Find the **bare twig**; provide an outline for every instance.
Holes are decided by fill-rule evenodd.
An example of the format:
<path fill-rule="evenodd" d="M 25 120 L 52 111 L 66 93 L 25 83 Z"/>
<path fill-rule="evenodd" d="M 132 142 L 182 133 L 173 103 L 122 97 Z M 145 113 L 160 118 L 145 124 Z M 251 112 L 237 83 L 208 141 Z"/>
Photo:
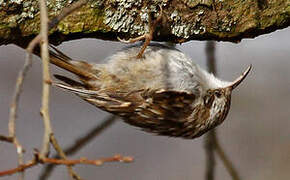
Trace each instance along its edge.
<path fill-rule="evenodd" d="M 14 94 L 11 102 L 9 122 L 8 126 L 9 130 L 9 136 L 0 136 L 0 140 L 7 142 L 14 143 L 17 149 L 18 157 L 18 168 L 11 171 L 5 172 L 8 174 L 14 171 L 18 172 L 24 172 L 25 169 L 31 167 L 38 163 L 32 161 L 27 164 L 23 164 L 23 149 L 21 145 L 16 137 L 15 128 L 15 123 L 17 116 L 18 104 L 23 85 L 24 79 L 31 65 L 32 61 L 32 53 L 36 45 L 40 43 L 42 39 L 43 44 L 41 46 L 41 55 L 43 62 L 43 89 L 42 104 L 41 113 L 43 117 L 45 130 L 42 149 L 40 154 L 41 158 L 46 158 L 49 151 L 49 144 L 52 143 L 54 147 L 61 157 L 66 161 L 66 156 L 58 144 L 54 137 L 50 123 L 49 110 L 49 85 L 50 81 L 49 64 L 48 41 L 48 31 L 54 27 L 64 18 L 72 12 L 83 5 L 88 1 L 84 0 L 79 1 L 68 8 L 64 8 L 61 14 L 54 18 L 49 24 L 46 8 L 46 4 L 44 0 L 40 0 L 41 31 L 29 44 L 27 48 L 27 53 L 24 66 L 19 73 L 17 80 Z M 68 165 L 68 169 L 71 176 L 77 179 L 81 178 L 75 173 L 70 165 Z M 19 179 L 23 179 L 24 174 L 22 173 Z"/>
<path fill-rule="evenodd" d="M 109 162 L 123 162 L 128 163 L 133 161 L 133 158 L 129 156 L 126 156 L 116 155 L 112 157 L 102 158 L 95 160 L 91 160 L 84 158 L 76 159 L 74 160 L 58 159 L 43 157 L 38 153 L 36 153 L 34 159 L 30 161 L 26 164 L 21 165 L 16 168 L 11 169 L 4 171 L 0 171 L 0 177 L 14 174 L 18 172 L 21 172 L 36 165 L 40 163 L 45 164 L 49 164 L 62 165 L 71 166 L 80 164 L 91 165 L 99 166 Z"/>
<path fill-rule="evenodd" d="M 205 173 L 206 178 L 204 179 L 208 180 L 212 180 L 214 179 L 215 167 L 216 162 L 214 154 L 215 147 L 214 146 L 214 142 L 213 142 L 215 138 L 214 138 L 216 134 L 215 135 L 215 130 L 211 130 L 207 135 L 205 141 L 206 160 L 206 175 Z"/>
<path fill-rule="evenodd" d="M 218 156 L 219 156 L 233 180 L 240 180 L 239 176 L 233 165 L 229 160 L 220 144 L 215 130 L 213 128 L 207 135 L 205 143 L 206 153 L 207 158 L 206 165 L 206 180 L 213 180 L 214 178 L 214 171 L 215 163 L 214 152 L 215 150 Z M 208 41 L 206 44 L 207 65 L 208 67 L 209 72 L 210 72 L 216 75 L 217 73 L 216 67 L 215 52 L 215 42 L 213 41 Z"/>
<path fill-rule="evenodd" d="M 72 12 L 83 5 L 87 3 L 87 0 L 81 0 L 75 3 L 68 8 L 64 8 L 60 15 L 54 18 L 49 22 L 47 15 L 46 4 L 45 0 L 39 0 L 40 8 L 41 31 L 29 44 L 27 48 L 27 53 L 24 66 L 22 70 L 19 73 L 14 94 L 13 97 L 10 110 L 10 115 L 8 127 L 9 127 L 9 136 L 0 136 L 0 140 L 2 141 L 14 143 L 17 149 L 18 157 L 18 168 L 13 169 L 3 173 L 9 174 L 12 172 L 24 172 L 24 170 L 37 164 L 37 161 L 32 161 L 26 164 L 23 163 L 23 149 L 21 145 L 18 141 L 16 137 L 15 128 L 15 123 L 17 115 L 18 105 L 19 100 L 23 85 L 23 81 L 31 65 L 32 61 L 32 53 L 36 45 L 42 41 L 41 48 L 41 55 L 43 62 L 43 91 L 42 100 L 41 115 L 43 116 L 45 133 L 44 134 L 43 143 L 41 151 L 39 155 L 39 159 L 44 160 L 51 160 L 46 156 L 48 155 L 50 143 L 51 143 L 58 153 L 62 159 L 62 161 L 55 161 L 58 162 L 66 162 L 66 155 L 58 144 L 53 134 L 50 121 L 49 112 L 49 93 L 50 77 L 49 64 L 48 41 L 48 31 L 54 27 L 64 18 Z M 71 166 L 72 162 L 64 164 L 68 166 L 69 173 L 76 179 L 81 179 L 73 170 Z M 83 160 L 79 163 L 93 163 L 89 160 L 83 161 Z M 21 180 L 24 174 L 22 173 Z M 104 159 L 104 161 L 110 161 L 108 160 Z"/>
<path fill-rule="evenodd" d="M 50 141 L 56 151 L 62 159 L 67 160 L 67 158 L 66 154 L 65 154 L 60 146 L 57 141 L 55 137 L 54 136 L 53 134 L 50 138 Z M 72 177 L 75 179 L 80 180 L 81 178 L 73 169 L 71 165 L 67 165 L 67 168 L 70 175 Z"/>
<path fill-rule="evenodd" d="M 51 125 L 49 111 L 50 81 L 51 83 L 50 76 L 50 71 L 49 67 L 50 63 L 49 61 L 48 40 L 48 20 L 46 4 L 45 0 L 40 0 L 40 8 L 41 26 L 40 33 L 42 37 L 41 52 L 42 63 L 43 71 L 43 81 L 42 104 L 41 111 L 40 111 L 43 118 L 44 126 L 44 130 L 43 143 L 42 148 L 40 154 L 42 159 L 46 158 L 48 156 L 49 152 L 50 142 L 53 146 L 59 154 L 62 159 L 66 160 L 66 156 L 59 145 L 58 144 L 53 134 L 53 131 Z M 69 164 L 67 167 L 70 175 L 75 178 L 77 179 L 81 179 L 73 170 L 71 166 Z"/>
<path fill-rule="evenodd" d="M 13 96 L 10 107 L 9 120 L 8 127 L 9 133 L 9 137 L 7 137 L 6 142 L 10 142 L 14 144 L 16 148 L 18 156 L 18 165 L 22 165 L 23 163 L 23 154 L 24 150 L 22 146 L 18 140 L 16 134 L 15 122 L 16 122 L 19 100 L 20 96 L 23 86 L 24 79 L 28 71 L 31 66 L 31 61 L 32 63 L 31 56 L 32 50 L 39 41 L 41 37 L 38 37 L 29 43 L 27 50 L 27 51 L 31 53 L 27 53 L 24 65 L 20 72 L 19 72 Z M 23 179 L 24 174 L 22 172 L 18 179 Z M 6 139 L 1 139 L 4 140 Z"/>
<path fill-rule="evenodd" d="M 19 72 L 13 96 L 10 107 L 9 121 L 8 126 L 9 131 L 9 135 L 12 140 L 11 142 L 15 145 L 17 151 L 18 157 L 18 165 L 22 165 L 23 163 L 23 154 L 24 150 L 22 146 L 19 142 L 17 138 L 16 133 L 15 122 L 16 122 L 19 100 L 22 90 L 25 77 L 31 66 L 32 60 L 32 52 L 34 48 L 39 42 L 41 38 L 42 37 L 38 36 L 32 40 L 29 44 L 27 48 L 27 52 L 24 65 L 20 72 Z M 19 177 L 20 180 L 23 179 L 24 173 L 23 171 Z"/>
<path fill-rule="evenodd" d="M 45 158 L 41 159 L 41 162 L 44 163 L 50 163 L 58 165 L 66 165 L 70 166 L 80 164 L 92 165 L 99 166 L 107 162 L 123 162 L 128 163 L 133 161 L 133 158 L 129 156 L 126 156 L 124 157 L 120 155 L 114 155 L 116 156 L 106 158 L 102 158 L 97 160 L 91 160 L 84 158 L 82 158 L 74 160 L 56 159 L 50 158 Z"/>
<path fill-rule="evenodd" d="M 43 158 L 47 156 L 49 152 L 50 138 L 52 134 L 52 130 L 50 121 L 49 108 L 50 85 L 50 77 L 49 62 L 48 41 L 48 21 L 46 4 L 45 0 L 40 0 L 40 14 L 41 24 L 40 33 L 42 38 L 41 49 L 42 66 L 43 72 L 43 77 L 42 84 L 43 88 L 42 95 L 42 101 L 41 114 L 43 118 L 44 124 L 44 133 L 42 149 L 41 148 L 40 154 Z"/>
<path fill-rule="evenodd" d="M 220 144 L 218 139 L 215 139 L 215 148 L 216 152 L 220 158 L 224 165 L 227 170 L 231 176 L 233 180 L 241 180 L 238 173 L 234 167 L 233 163 L 232 163 L 226 155 L 226 154 Z"/>
<path fill-rule="evenodd" d="M 207 59 L 207 63 L 208 71 L 214 74 L 215 75 L 217 75 L 215 53 L 215 42 L 213 41 L 207 41 L 206 44 L 206 48 L 205 48 Z"/>
<path fill-rule="evenodd" d="M 24 80 L 28 71 L 31 66 L 32 60 L 32 54 L 34 49 L 36 45 L 40 43 L 41 39 L 42 39 L 41 34 L 38 34 L 29 44 L 27 48 L 26 47 L 27 52 L 24 65 L 18 75 L 15 88 L 13 97 L 11 103 L 10 109 L 9 124 L 9 136 L 13 138 L 15 137 L 15 122 L 17 117 L 18 105 L 18 104 L 22 89 Z M 55 27 L 58 23 L 68 15 L 88 2 L 86 1 L 88 0 L 81 0 L 75 3 L 74 3 L 70 6 L 63 9 L 61 13 L 50 21 L 48 26 L 48 30 L 50 30 Z"/>
<path fill-rule="evenodd" d="M 84 0 L 80 1 L 67 8 L 64 9 L 61 14 L 53 19 L 52 20 L 48 26 L 48 19 L 46 9 L 46 5 L 44 0 L 42 0 L 40 6 L 41 12 L 43 12 L 41 15 L 41 34 L 43 41 L 43 43 L 41 47 L 41 55 L 43 63 L 43 89 L 42 104 L 41 113 L 43 117 L 45 128 L 44 138 L 43 143 L 41 154 L 42 156 L 46 157 L 49 151 L 49 145 L 51 142 L 53 146 L 60 156 L 62 158 L 65 160 L 67 159 L 65 154 L 57 142 L 56 138 L 54 137 L 53 132 L 51 126 L 49 114 L 49 84 L 50 80 L 49 65 L 48 41 L 48 30 L 52 28 L 57 25 L 60 21 L 72 12 L 86 3 L 88 1 Z M 72 168 L 71 165 L 68 165 L 68 169 L 69 173 L 73 178 L 77 179 L 81 179 Z"/>
<path fill-rule="evenodd" d="M 69 147 L 64 150 L 67 155 L 71 155 L 75 154 L 78 150 L 82 148 L 86 145 L 97 136 L 102 133 L 102 132 L 108 128 L 114 123 L 117 118 L 116 116 L 111 115 L 104 120 L 102 121 L 104 122 L 94 128 L 86 134 L 87 135 L 76 140 L 74 144 L 73 145 Z"/>
<path fill-rule="evenodd" d="M 23 171 L 36 165 L 37 163 L 37 161 L 33 160 L 25 164 L 20 165 L 16 168 L 11 169 L 4 171 L 0 171 L 0 177 L 14 174 L 18 172 L 23 172 Z"/>
<path fill-rule="evenodd" d="M 15 144 L 18 154 L 18 163 L 20 166 L 23 162 L 23 151 L 24 151 L 21 145 L 16 137 L 15 128 L 15 122 L 17 117 L 18 105 L 19 100 L 22 90 L 25 77 L 31 66 L 32 62 L 32 53 L 37 44 L 39 44 L 42 38 L 41 34 L 38 34 L 29 44 L 27 48 L 27 52 L 24 65 L 20 72 L 19 72 L 15 88 L 13 97 L 11 102 L 10 109 L 8 128 L 9 130 L 9 137 L 3 138 L 6 136 L 3 136 L 0 140 L 13 143 Z M 83 5 L 87 2 L 86 0 L 82 0 L 75 3 L 71 6 L 64 9 L 60 15 L 52 19 L 52 20 L 49 24 L 49 30 L 56 26 L 60 21 L 72 12 Z"/>
<path fill-rule="evenodd" d="M 42 39 L 41 34 L 38 34 L 29 44 L 27 48 L 26 47 L 27 52 L 25 60 L 24 66 L 19 73 L 17 79 L 13 97 L 11 103 L 10 109 L 9 124 L 9 136 L 13 138 L 15 137 L 15 123 L 17 116 L 18 104 L 23 85 L 24 80 L 28 71 L 31 66 L 32 60 L 32 54 L 34 49 L 36 45 L 40 43 L 41 39 Z M 61 13 L 50 21 L 48 27 L 48 31 L 55 27 L 58 23 L 68 15 L 88 2 L 86 1 L 88 0 L 81 0 L 75 3 L 74 3 L 70 6 L 63 9 Z"/>
<path fill-rule="evenodd" d="M 53 136 L 50 120 L 49 113 L 49 95 L 50 79 L 49 62 L 48 41 L 48 31 L 55 26 L 64 18 L 72 12 L 83 5 L 88 1 L 86 0 L 82 0 L 76 3 L 69 7 L 64 9 L 60 15 L 56 17 L 48 24 L 49 21 L 47 16 L 47 12 L 46 3 L 44 0 L 40 0 L 40 8 L 41 28 L 40 35 L 42 39 L 43 44 L 41 46 L 41 55 L 43 63 L 43 89 L 42 104 L 41 113 L 43 117 L 45 129 L 43 144 L 41 152 L 41 155 L 47 156 L 45 155 L 48 154 L 49 150 L 49 144 L 51 136 Z"/>
<path fill-rule="evenodd" d="M 109 117 L 104 120 L 103 121 L 102 123 L 94 128 L 90 131 L 83 137 L 80 138 L 76 140 L 74 144 L 64 150 L 64 153 L 67 155 L 71 155 L 75 154 L 78 150 L 82 148 L 97 136 L 109 127 L 114 123 L 117 117 L 115 116 L 110 115 Z M 50 164 L 44 168 L 40 176 L 39 177 L 40 180 L 44 180 L 48 178 L 53 170 L 55 166 L 54 164 Z M 57 155 L 56 155 L 52 158 L 56 158 L 59 156 Z"/>
<path fill-rule="evenodd" d="M 216 133 L 214 129 L 213 129 L 206 135 L 205 144 L 206 156 L 207 160 L 206 161 L 206 180 L 214 180 L 215 164 L 216 163 L 215 158 L 214 150 L 215 150 L 214 144 L 216 144 L 214 142 L 216 138 Z M 209 41 L 206 43 L 206 47 L 207 65 L 208 69 L 210 73 L 216 74 L 215 52 L 215 42 L 213 41 Z"/>

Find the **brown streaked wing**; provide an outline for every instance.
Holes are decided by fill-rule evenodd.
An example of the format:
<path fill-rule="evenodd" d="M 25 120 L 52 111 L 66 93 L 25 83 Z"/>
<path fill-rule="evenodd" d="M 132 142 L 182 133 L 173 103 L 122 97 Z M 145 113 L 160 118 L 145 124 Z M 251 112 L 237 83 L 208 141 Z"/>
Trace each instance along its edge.
<path fill-rule="evenodd" d="M 81 96 L 82 98 L 95 105 L 109 112 L 119 115 L 123 117 L 130 117 L 131 121 L 143 121 L 142 124 L 147 120 L 153 123 L 159 121 L 166 121 L 181 122 L 186 121 L 186 118 L 193 112 L 191 107 L 195 99 L 195 95 L 190 93 L 171 90 L 139 90 L 126 93 L 118 93 L 102 92 L 107 94 L 105 99 L 104 95 L 100 99 L 99 95 Z"/>
<path fill-rule="evenodd" d="M 182 91 L 169 90 L 165 90 L 161 89 L 161 90 L 152 91 L 147 94 L 144 94 L 143 97 L 146 102 L 149 103 L 148 109 L 153 112 L 157 112 L 155 114 L 162 116 L 164 120 L 176 121 L 181 122 L 181 121 L 185 121 L 185 118 L 189 116 L 192 112 L 192 108 L 190 108 L 192 105 L 194 101 L 196 96 L 194 94 Z M 162 119 L 161 117 L 160 120 Z"/>
<path fill-rule="evenodd" d="M 194 108 L 192 105 L 196 99 L 195 95 L 187 92 L 183 92 L 171 90 L 147 90 L 140 92 L 139 98 L 143 100 L 138 99 L 138 104 L 133 104 L 135 112 L 130 114 L 127 118 L 124 118 L 125 122 L 130 124 L 141 128 L 145 131 L 161 135 L 174 136 L 180 136 L 179 133 L 182 133 L 186 120 L 192 113 Z"/>
<path fill-rule="evenodd" d="M 140 127 L 144 130 L 154 132 L 160 134 L 169 134 L 178 129 L 182 128 L 185 121 L 191 114 L 194 108 L 192 105 L 195 99 L 196 95 L 186 92 L 182 92 L 171 90 L 140 90 L 127 93 L 115 92 L 105 92 L 90 90 L 88 90 L 84 87 L 74 87 L 58 83 L 53 83 L 57 86 L 72 92 L 79 96 L 86 101 L 106 111 L 120 116 L 128 123 L 135 126 Z"/>
<path fill-rule="evenodd" d="M 192 105 L 195 99 L 195 95 L 187 92 L 182 92 L 171 90 L 137 90 L 130 92 L 125 93 L 117 92 L 102 92 L 102 98 L 100 98 L 100 94 L 92 95 L 84 95 L 79 94 L 83 99 L 100 108 L 104 110 L 128 119 L 125 119 L 125 121 L 136 126 L 141 126 L 147 123 L 152 124 L 158 124 L 162 121 L 183 122 L 191 114 L 193 109 Z"/>
<path fill-rule="evenodd" d="M 59 79 L 67 83 L 71 84 L 72 85 L 68 85 L 60 83 L 55 83 L 55 82 L 52 84 L 63 89 L 71 92 L 77 95 L 86 101 L 104 110 L 118 115 L 123 112 L 123 113 L 127 113 L 130 111 L 134 111 L 129 109 L 133 108 L 132 107 L 133 103 L 129 102 L 124 99 L 120 97 L 111 97 L 107 94 L 103 92 L 96 90 L 90 90 L 80 83 L 77 85 L 81 85 L 79 86 L 75 86 L 76 82 L 68 78 L 64 78 L 63 76 L 57 76 Z"/>

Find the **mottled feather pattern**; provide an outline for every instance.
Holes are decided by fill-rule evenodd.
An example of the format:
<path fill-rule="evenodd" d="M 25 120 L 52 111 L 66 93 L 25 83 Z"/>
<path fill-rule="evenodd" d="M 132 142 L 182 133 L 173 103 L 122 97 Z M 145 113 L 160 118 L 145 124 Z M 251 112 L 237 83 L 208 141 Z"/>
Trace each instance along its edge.
<path fill-rule="evenodd" d="M 216 78 L 202 69 L 189 58 L 181 52 L 176 49 L 152 43 L 145 51 L 141 59 L 135 58 L 139 50 L 140 46 L 133 46 L 125 49 L 107 58 L 105 64 L 88 63 L 84 61 L 73 61 L 60 51 L 51 52 L 53 63 L 77 75 L 81 82 L 78 82 L 67 77 L 59 76 L 55 77 L 67 84 L 57 83 L 53 83 L 57 86 L 72 92 L 79 96 L 86 101 L 101 109 L 119 116 L 123 118 L 126 123 L 139 127 L 145 131 L 161 135 L 187 138 L 191 139 L 199 136 L 223 122 L 226 117 L 230 107 L 231 87 L 230 82 L 222 81 Z M 243 76 L 247 75 L 250 69 L 249 67 Z M 245 77 L 240 77 L 239 83 Z M 73 70 L 69 69 L 73 66 Z"/>

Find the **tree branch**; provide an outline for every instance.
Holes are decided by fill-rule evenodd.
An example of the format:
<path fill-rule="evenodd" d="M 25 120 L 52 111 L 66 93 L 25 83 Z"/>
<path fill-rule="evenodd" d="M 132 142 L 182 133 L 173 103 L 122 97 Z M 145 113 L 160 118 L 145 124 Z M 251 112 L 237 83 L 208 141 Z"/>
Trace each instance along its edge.
<path fill-rule="evenodd" d="M 72 155 L 76 153 L 77 151 L 81 149 L 91 141 L 114 123 L 116 119 L 116 116 L 114 116 L 110 115 L 109 117 L 104 120 L 103 121 L 100 125 L 98 125 L 91 130 L 86 133 L 86 135 L 74 141 L 76 142 L 72 144 L 72 145 L 64 149 L 64 153 L 67 155 Z M 43 180 L 48 179 L 49 176 L 53 170 L 55 166 L 54 164 L 50 164 L 44 168 L 40 176 L 39 177 L 40 180 Z M 52 157 L 55 158 L 59 157 L 60 156 L 56 155 Z"/>
<path fill-rule="evenodd" d="M 40 151 L 41 156 L 45 157 L 47 156 L 49 152 L 50 138 L 53 134 L 51 125 L 49 112 L 50 82 L 51 82 L 50 75 L 49 62 L 48 41 L 48 20 L 47 13 L 46 4 L 45 0 L 40 0 L 40 5 L 41 27 L 40 34 L 42 38 L 41 49 L 42 66 L 43 72 L 42 85 L 43 89 L 42 94 L 42 106 L 40 111 L 43 118 L 44 126 L 44 132 L 43 143 L 42 147 L 41 152 Z"/>
<path fill-rule="evenodd" d="M 105 0 L 103 1 L 91 1 L 78 11 L 70 15 L 55 28 L 50 33 L 54 43 L 58 43 L 69 40 L 90 37 L 113 40 L 117 40 L 117 36 L 127 39 L 144 34 L 148 31 L 148 19 L 147 14 L 151 12 L 157 17 L 159 10 L 159 5 L 161 5 L 163 10 L 163 22 L 159 24 L 153 40 L 159 41 L 182 42 L 192 40 L 217 40 L 237 42 L 245 38 L 251 38 L 283 28 L 290 26 L 290 5 L 288 0 L 265 1 L 263 0 L 238 0 L 216 1 L 200 1 L 178 0 L 164 1 L 160 0 L 154 1 L 117 1 Z M 20 2 L 10 1 L 0 4 L 0 44 L 14 43 L 19 45 L 27 43 L 39 33 L 39 9 L 34 0 L 29 0 Z M 72 1 L 63 0 L 61 1 L 49 1 L 49 17 L 54 17 Z"/>
<path fill-rule="evenodd" d="M 51 142 L 54 147 L 63 159 L 67 159 L 65 155 L 54 137 L 50 123 L 49 112 L 49 85 L 50 81 L 49 68 L 48 38 L 48 31 L 55 26 L 64 18 L 72 12 L 83 5 L 88 1 L 82 0 L 66 8 L 61 12 L 59 16 L 53 18 L 51 22 L 48 20 L 46 8 L 46 4 L 44 0 L 40 0 L 39 4 L 41 11 L 41 31 L 29 44 L 27 48 L 27 53 L 24 66 L 19 73 L 17 80 L 15 89 L 10 108 L 10 113 L 8 126 L 9 132 L 9 136 L 0 136 L 0 140 L 3 141 L 9 142 L 14 144 L 17 150 L 18 156 L 18 165 L 21 169 L 24 165 L 23 158 L 23 149 L 16 136 L 15 123 L 17 115 L 18 105 L 19 100 L 21 93 L 24 80 L 32 61 L 32 53 L 37 44 L 39 44 L 42 40 L 43 44 L 41 46 L 41 54 L 43 61 L 43 89 L 42 104 L 41 113 L 43 117 L 44 121 L 44 129 L 45 129 L 42 149 L 41 156 L 46 157 L 49 151 L 49 146 Z M 69 173 L 77 179 L 81 178 L 73 171 L 72 167 L 68 166 Z M 19 177 L 20 180 L 24 178 L 24 171 L 21 170 L 22 173 Z"/>
<path fill-rule="evenodd" d="M 19 166 L 16 168 L 11 169 L 4 171 L 0 171 L 0 177 L 5 176 L 11 175 L 16 173 L 19 172 L 25 171 L 26 169 L 31 168 L 37 165 L 38 164 L 49 164 L 62 165 L 71 166 L 80 164 L 91 165 L 99 166 L 105 164 L 103 163 L 116 162 L 121 162 L 128 163 L 133 161 L 133 158 L 129 156 L 126 156 L 116 155 L 112 157 L 102 158 L 95 160 L 91 160 L 84 158 L 77 159 L 73 160 L 63 159 L 58 159 L 43 157 L 38 153 L 36 153 L 34 159 L 27 163 Z"/>
<path fill-rule="evenodd" d="M 218 156 L 219 156 L 225 167 L 229 173 L 233 180 L 241 180 L 241 178 L 240 178 L 238 173 L 234 167 L 233 163 L 232 163 L 226 155 L 226 154 L 220 144 L 218 139 L 215 139 L 214 144 L 215 142 L 214 147 L 215 145 L 215 150 Z"/>

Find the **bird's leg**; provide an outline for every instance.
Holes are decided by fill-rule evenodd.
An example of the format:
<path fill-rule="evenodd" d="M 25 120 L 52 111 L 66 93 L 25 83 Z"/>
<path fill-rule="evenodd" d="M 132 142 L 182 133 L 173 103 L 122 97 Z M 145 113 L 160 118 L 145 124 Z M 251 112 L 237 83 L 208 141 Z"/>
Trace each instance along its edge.
<path fill-rule="evenodd" d="M 158 23 L 161 21 L 162 17 L 162 9 L 160 6 L 160 13 L 156 19 L 152 22 L 152 17 L 150 13 L 149 14 L 149 32 L 135 38 L 131 38 L 128 40 L 123 40 L 119 38 L 118 38 L 121 42 L 130 43 L 134 43 L 138 41 L 145 40 L 145 41 L 137 56 L 138 59 L 141 58 L 146 48 L 150 43 L 153 38 L 154 33 Z"/>

